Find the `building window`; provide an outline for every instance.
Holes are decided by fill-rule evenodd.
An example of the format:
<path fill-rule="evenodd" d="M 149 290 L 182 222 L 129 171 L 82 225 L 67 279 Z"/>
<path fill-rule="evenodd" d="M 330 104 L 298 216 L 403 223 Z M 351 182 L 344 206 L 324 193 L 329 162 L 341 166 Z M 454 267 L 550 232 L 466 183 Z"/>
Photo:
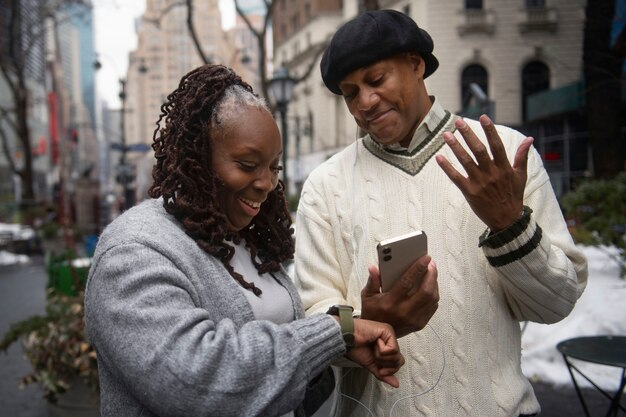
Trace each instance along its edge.
<path fill-rule="evenodd" d="M 465 0 L 465 9 L 482 10 L 483 8 L 483 1 L 481 0 Z"/>
<path fill-rule="evenodd" d="M 476 64 L 470 64 L 464 68 L 461 74 L 461 101 L 464 109 L 469 105 L 473 96 L 469 84 L 476 83 L 488 97 L 488 72 L 482 65 Z"/>
<path fill-rule="evenodd" d="M 528 9 L 532 9 L 545 8 L 545 0 L 525 0 L 525 7 Z"/>
<path fill-rule="evenodd" d="M 524 66 L 522 70 L 522 104 L 523 122 L 527 121 L 527 98 L 531 95 L 550 88 L 550 71 L 547 65 L 539 61 L 531 61 Z"/>

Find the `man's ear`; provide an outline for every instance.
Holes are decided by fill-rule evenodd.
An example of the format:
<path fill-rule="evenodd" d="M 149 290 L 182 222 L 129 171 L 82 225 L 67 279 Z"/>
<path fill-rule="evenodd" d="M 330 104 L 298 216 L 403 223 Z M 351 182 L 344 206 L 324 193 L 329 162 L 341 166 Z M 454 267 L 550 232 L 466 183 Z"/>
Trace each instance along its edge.
<path fill-rule="evenodd" d="M 425 62 L 423 58 L 418 54 L 414 52 L 408 52 L 406 56 L 415 71 L 417 71 L 419 78 L 423 78 L 425 71 Z"/>

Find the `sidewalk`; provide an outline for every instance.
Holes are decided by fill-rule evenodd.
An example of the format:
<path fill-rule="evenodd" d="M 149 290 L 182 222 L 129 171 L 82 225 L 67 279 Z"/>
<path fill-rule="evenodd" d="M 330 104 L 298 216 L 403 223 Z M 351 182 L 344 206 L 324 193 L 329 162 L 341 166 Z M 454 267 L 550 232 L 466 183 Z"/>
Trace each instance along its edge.
<path fill-rule="evenodd" d="M 540 417 L 586 417 L 580 401 L 573 386 L 562 387 L 555 387 L 551 385 L 538 383 L 533 383 L 534 390 L 542 409 Z M 592 417 L 601 416 L 605 416 L 609 406 L 609 400 L 596 390 L 587 388 L 582 390 L 585 401 L 589 411 Z M 622 404 L 626 403 L 623 399 Z"/>
<path fill-rule="evenodd" d="M 21 264 L 0 266 L 0 336 L 3 336 L 13 323 L 36 314 L 44 314 L 46 277 L 44 267 L 43 256 L 30 257 L 29 263 Z M 13 343 L 5 354 L 0 352 L 0 415 L 8 417 L 49 417 L 47 405 L 42 396 L 42 390 L 36 385 L 29 385 L 23 389 L 19 389 L 19 383 L 22 377 L 32 369 L 30 364 L 24 357 L 19 343 Z"/>

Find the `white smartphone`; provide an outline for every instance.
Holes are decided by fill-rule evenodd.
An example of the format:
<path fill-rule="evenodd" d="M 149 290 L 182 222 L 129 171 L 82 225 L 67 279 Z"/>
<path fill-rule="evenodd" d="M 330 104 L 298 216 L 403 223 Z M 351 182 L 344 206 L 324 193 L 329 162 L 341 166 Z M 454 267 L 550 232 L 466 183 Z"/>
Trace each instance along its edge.
<path fill-rule="evenodd" d="M 407 234 L 384 240 L 378 243 L 377 247 L 378 259 L 382 288 L 383 292 L 388 291 L 407 269 L 419 258 L 427 254 L 427 235 L 422 231 L 416 231 Z"/>

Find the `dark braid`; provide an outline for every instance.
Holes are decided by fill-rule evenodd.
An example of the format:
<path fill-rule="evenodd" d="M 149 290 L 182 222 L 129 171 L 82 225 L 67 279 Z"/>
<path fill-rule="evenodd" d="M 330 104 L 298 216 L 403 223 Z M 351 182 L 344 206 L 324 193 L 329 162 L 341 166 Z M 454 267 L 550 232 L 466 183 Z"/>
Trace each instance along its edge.
<path fill-rule="evenodd" d="M 290 227 L 292 223 L 281 181 L 262 205 L 259 213 L 247 227 L 237 233 L 228 229 L 226 215 L 221 211 L 218 196 L 222 183 L 213 171 L 211 141 L 220 135 L 216 130 L 229 127 L 222 125 L 222 120 L 230 120 L 227 113 L 232 106 L 222 105 L 227 91 L 231 91 L 235 85 L 249 93 L 251 104 L 259 106 L 264 102 L 254 94 L 252 88 L 230 69 L 220 65 L 204 65 L 186 74 L 181 80 L 178 88 L 168 95 L 167 100 L 161 107 L 161 111 L 153 137 L 153 145 L 156 161 L 152 174 L 154 182 L 147 193 L 153 198 L 163 197 L 165 210 L 181 222 L 187 234 L 207 253 L 221 260 L 230 274 L 243 287 L 260 296 L 261 290 L 234 271 L 230 263 L 236 249 L 226 242 L 230 240 L 237 244 L 244 238 L 251 253 L 253 264 L 260 273 L 278 271 L 285 260 L 293 258 L 294 244 Z M 262 262 L 256 262 L 257 255 Z"/>

